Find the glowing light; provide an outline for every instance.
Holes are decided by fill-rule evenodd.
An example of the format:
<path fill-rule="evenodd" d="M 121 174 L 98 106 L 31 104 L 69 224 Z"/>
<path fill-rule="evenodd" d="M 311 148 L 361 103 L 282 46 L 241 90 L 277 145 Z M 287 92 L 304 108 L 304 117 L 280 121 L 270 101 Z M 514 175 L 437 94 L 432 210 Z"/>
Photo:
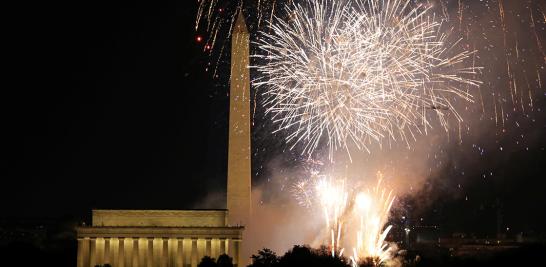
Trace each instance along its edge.
<path fill-rule="evenodd" d="M 382 175 L 378 172 L 378 183 L 366 195 L 366 197 L 371 196 L 365 201 L 369 201 L 367 208 L 363 210 L 356 210 L 357 215 L 360 219 L 360 227 L 356 234 L 357 240 L 356 247 L 353 248 L 353 255 L 350 259 L 355 267 L 363 260 L 371 261 L 374 265 L 378 266 L 383 262 L 391 258 L 394 248 L 390 247 L 385 240 L 392 226 L 387 226 L 384 230 L 383 227 L 388 219 L 389 213 L 395 198 L 392 191 L 383 188 L 381 184 L 382 180 Z"/>
<path fill-rule="evenodd" d="M 347 207 L 348 194 L 345 187 L 345 181 L 343 180 L 322 179 L 318 183 L 316 189 L 320 205 L 323 209 L 326 228 L 330 233 L 331 237 L 330 242 L 332 256 L 335 256 L 337 252 L 341 250 L 340 242 L 343 224 L 342 217 L 344 214 Z"/>
<path fill-rule="evenodd" d="M 314 200 L 308 199 L 309 190 L 300 190 L 293 193 L 304 192 L 311 206 L 319 209 L 323 215 L 324 221 L 324 236 L 330 247 L 331 256 L 341 256 L 346 248 L 352 248 L 353 255 L 349 256 L 355 267 L 364 260 L 371 261 L 377 265 L 391 258 L 394 249 L 384 241 L 392 226 L 384 227 L 388 219 L 390 210 L 395 198 L 392 190 L 388 190 L 382 186 L 382 175 L 378 172 L 378 182 L 373 188 L 356 188 L 348 185 L 348 179 L 336 179 L 326 176 L 317 176 L 314 189 Z M 304 184 L 299 184 L 299 188 L 303 189 Z"/>
<path fill-rule="evenodd" d="M 355 202 L 360 210 L 365 211 L 369 210 L 369 209 L 371 205 L 371 201 L 370 197 L 366 194 L 361 192 L 361 193 L 358 194 L 355 199 Z"/>

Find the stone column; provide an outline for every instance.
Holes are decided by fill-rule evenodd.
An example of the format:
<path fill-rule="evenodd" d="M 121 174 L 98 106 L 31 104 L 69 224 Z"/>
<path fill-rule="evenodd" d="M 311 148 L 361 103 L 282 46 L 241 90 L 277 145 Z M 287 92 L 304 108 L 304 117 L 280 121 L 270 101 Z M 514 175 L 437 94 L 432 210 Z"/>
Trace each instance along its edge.
<path fill-rule="evenodd" d="M 234 240 L 233 241 L 233 249 L 232 254 L 234 267 L 241 266 L 245 265 L 240 263 L 241 249 L 241 240 L 236 239 Z"/>
<path fill-rule="evenodd" d="M 111 250 L 110 246 L 111 242 L 111 238 L 105 238 L 104 245 L 104 264 L 108 263 L 108 264 L 112 265 L 111 256 Z"/>
<path fill-rule="evenodd" d="M 192 258 L 191 260 L 192 250 L 192 239 L 190 238 L 184 238 L 183 244 L 184 252 L 184 258 L 183 263 L 184 261 L 184 267 L 189 267 L 191 266 Z"/>
<path fill-rule="evenodd" d="M 147 265 L 147 254 L 148 256 L 147 250 L 148 246 L 148 242 L 147 238 L 143 237 L 145 238 L 140 237 L 139 239 L 138 237 L 138 256 L 139 254 L 138 261 L 138 265 L 141 267 L 146 267 L 150 265 Z"/>
<path fill-rule="evenodd" d="M 91 266 L 90 265 L 90 254 L 90 241 L 89 237 L 85 237 L 83 238 L 82 249 L 82 265 L 85 267 Z"/>
<path fill-rule="evenodd" d="M 96 260 L 96 264 L 101 265 L 105 264 L 104 263 L 104 238 L 100 237 L 99 237 L 95 239 L 96 241 L 95 248 Z"/>
<path fill-rule="evenodd" d="M 211 240 L 211 257 L 217 259 L 219 255 L 219 239 L 215 238 Z"/>
<path fill-rule="evenodd" d="M 162 241 L 162 262 L 161 266 L 164 267 L 168 267 L 169 259 L 168 239 L 169 238 L 163 238 Z"/>
<path fill-rule="evenodd" d="M 196 238 L 192 238 L 191 243 L 192 241 L 191 252 L 191 266 L 193 267 L 197 267 L 198 263 L 199 263 L 198 258 L 198 247 L 197 243 L 198 239 Z"/>
<path fill-rule="evenodd" d="M 77 241 L 77 267 L 84 267 L 83 254 L 83 242 L 84 244 L 83 238 L 78 238 Z"/>
<path fill-rule="evenodd" d="M 227 239 L 223 238 L 222 237 L 219 241 L 219 252 L 220 256 L 222 254 L 227 254 L 226 245 Z"/>
<path fill-rule="evenodd" d="M 153 251 L 153 266 L 156 267 L 160 267 L 161 265 L 161 247 L 162 243 L 161 242 L 161 238 L 154 238 Z"/>
<path fill-rule="evenodd" d="M 114 266 L 118 265 L 119 261 L 119 239 L 116 237 L 112 238 L 110 238 L 110 261 L 109 263 L 113 266 Z"/>
<path fill-rule="evenodd" d="M 139 239 L 138 237 L 134 237 L 133 239 L 132 237 L 132 257 L 131 262 L 133 267 L 139 267 L 139 242 L 138 244 Z"/>
<path fill-rule="evenodd" d="M 176 267 L 185 267 L 183 266 L 184 262 L 183 260 L 184 256 L 184 253 L 183 238 L 177 238 L 176 241 L 177 248 L 176 263 Z"/>
<path fill-rule="evenodd" d="M 206 238 L 205 241 L 205 255 L 210 256 L 208 257 L 212 257 L 211 246 L 212 246 L 211 242 L 212 244 L 212 239 L 210 238 Z"/>
<path fill-rule="evenodd" d="M 94 267 L 96 264 L 96 238 L 92 237 L 91 239 L 90 237 L 90 250 L 89 265 L 90 267 Z"/>
<path fill-rule="evenodd" d="M 125 250 L 125 267 L 132 267 L 133 265 L 133 256 L 134 252 L 133 247 L 133 238 L 127 237 L 129 238 L 125 238 L 124 246 Z"/>
<path fill-rule="evenodd" d="M 125 246 L 126 241 L 125 238 L 119 238 L 119 242 L 118 249 L 119 250 L 118 254 L 117 265 L 120 267 L 125 267 Z"/>
<path fill-rule="evenodd" d="M 153 267 L 153 255 L 154 257 L 153 250 L 154 249 L 153 242 L 154 238 L 148 238 L 146 239 L 147 244 L 146 259 L 146 266 L 149 267 Z"/>
<path fill-rule="evenodd" d="M 198 258 L 197 262 L 199 263 L 201 260 L 205 255 L 205 239 L 201 238 L 198 238 L 197 241 Z"/>
<path fill-rule="evenodd" d="M 169 252 L 169 266 L 172 267 L 176 267 L 177 259 L 177 252 L 178 246 L 177 239 L 175 238 L 169 238 L 168 244 Z"/>
<path fill-rule="evenodd" d="M 133 265 L 133 256 L 134 252 L 133 247 L 133 238 L 128 237 L 126 238 L 125 239 L 124 245 L 125 251 L 125 267 L 132 267 Z"/>

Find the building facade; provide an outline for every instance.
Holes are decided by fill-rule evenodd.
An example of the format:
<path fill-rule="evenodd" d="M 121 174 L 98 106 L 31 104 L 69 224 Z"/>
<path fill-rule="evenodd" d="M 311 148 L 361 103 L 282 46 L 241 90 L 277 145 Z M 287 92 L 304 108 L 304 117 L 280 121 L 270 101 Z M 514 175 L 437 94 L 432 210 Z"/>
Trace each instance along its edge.
<path fill-rule="evenodd" d="M 235 266 L 239 266 L 243 226 L 227 226 L 227 210 L 93 210 L 91 227 L 77 227 L 78 248 L 77 267 L 93 267 L 97 265 L 109 264 L 114 267 L 141 267 L 145 266 L 170 267 L 196 267 L 204 255 L 215 258 L 224 253 L 232 257 Z"/>

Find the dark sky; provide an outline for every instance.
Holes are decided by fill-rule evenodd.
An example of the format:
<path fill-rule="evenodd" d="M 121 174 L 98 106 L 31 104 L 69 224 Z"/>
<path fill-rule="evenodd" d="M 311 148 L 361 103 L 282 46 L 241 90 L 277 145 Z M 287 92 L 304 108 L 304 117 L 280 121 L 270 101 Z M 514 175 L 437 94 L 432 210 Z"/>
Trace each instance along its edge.
<path fill-rule="evenodd" d="M 9 58 L 9 85 L 4 84 L 2 103 L 3 139 L 2 182 L 1 207 L 4 216 L 43 216 L 78 215 L 88 212 L 92 208 L 190 208 L 198 195 L 224 187 L 226 163 L 227 86 L 215 86 L 211 73 L 204 72 L 209 59 L 195 40 L 196 34 L 194 27 L 196 4 L 192 1 L 171 1 L 167 3 L 136 2 L 120 3 L 109 1 L 68 1 L 61 3 L 45 3 L 13 7 L 17 17 L 7 39 L 9 49 L 4 50 Z"/>
<path fill-rule="evenodd" d="M 192 208 L 205 194 L 225 190 L 227 142 L 228 93 L 226 64 L 221 64 L 218 79 L 212 78 L 209 56 L 203 52 L 203 44 L 196 41 L 196 36 L 204 33 L 195 31 L 196 1 L 179 0 L 159 3 L 155 2 L 69 1 L 26 4 L 22 3 L 7 9 L 13 16 L 4 35 L 4 54 L 7 70 L 1 93 L 2 125 L 0 208 L 4 217 L 61 217 L 77 219 L 88 215 L 92 208 L 175 209 Z M 532 119 L 523 115 L 518 126 L 514 126 L 514 115 L 507 134 L 491 133 L 489 138 L 459 146 L 455 145 L 446 153 L 448 162 L 433 174 L 422 193 L 435 205 L 428 205 L 419 214 L 462 225 L 477 225 L 470 218 L 495 219 L 481 211 L 494 211 L 497 199 L 501 199 L 507 213 L 505 220 L 518 223 L 521 229 L 546 225 L 546 219 L 543 211 L 546 207 L 546 141 L 545 94 L 538 94 Z M 268 171 L 260 172 L 267 162 L 281 151 L 281 138 L 271 135 L 267 121 L 258 120 L 254 128 L 254 178 L 263 180 Z M 496 180 L 485 183 L 478 178 L 490 171 Z M 466 188 L 464 193 L 453 193 L 452 189 L 460 184 Z M 293 151 L 284 154 L 288 162 L 298 157 Z M 517 140 L 524 133 L 527 144 L 522 146 Z M 472 195 L 471 202 L 463 201 L 467 195 Z M 434 210 L 443 210 L 439 216 Z"/>

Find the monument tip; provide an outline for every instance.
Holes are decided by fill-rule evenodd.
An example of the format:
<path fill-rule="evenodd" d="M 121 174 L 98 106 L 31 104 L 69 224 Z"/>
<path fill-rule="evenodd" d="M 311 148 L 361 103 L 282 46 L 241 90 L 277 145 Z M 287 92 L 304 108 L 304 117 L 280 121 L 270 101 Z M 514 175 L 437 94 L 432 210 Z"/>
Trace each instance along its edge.
<path fill-rule="evenodd" d="M 237 17 L 237 18 L 234 29 L 234 33 L 248 33 L 248 31 L 245 20 L 242 10 L 239 10 Z"/>

